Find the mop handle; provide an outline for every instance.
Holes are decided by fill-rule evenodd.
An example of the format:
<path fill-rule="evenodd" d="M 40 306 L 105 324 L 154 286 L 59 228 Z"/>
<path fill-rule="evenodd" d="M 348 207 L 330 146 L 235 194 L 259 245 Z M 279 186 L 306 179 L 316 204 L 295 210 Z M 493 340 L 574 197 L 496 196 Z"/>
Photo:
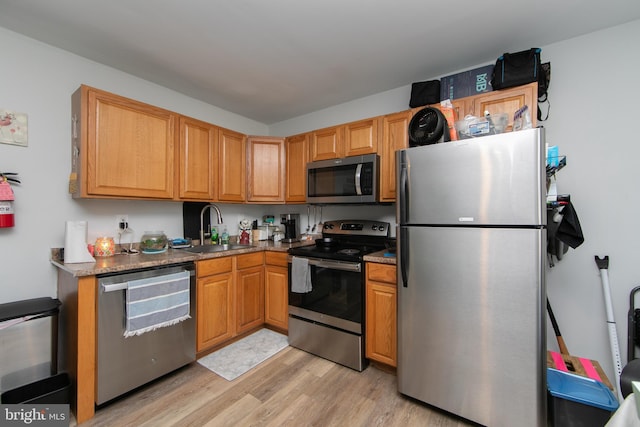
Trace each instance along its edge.
<path fill-rule="evenodd" d="M 616 379 L 616 388 L 618 391 L 619 398 L 622 399 L 619 386 L 620 382 L 621 371 L 622 369 L 615 321 L 613 311 L 613 307 L 611 299 L 611 292 L 608 277 L 608 265 L 609 257 L 605 256 L 603 260 L 595 256 L 595 260 L 600 272 L 602 282 L 605 305 L 609 335 L 610 346 Z"/>

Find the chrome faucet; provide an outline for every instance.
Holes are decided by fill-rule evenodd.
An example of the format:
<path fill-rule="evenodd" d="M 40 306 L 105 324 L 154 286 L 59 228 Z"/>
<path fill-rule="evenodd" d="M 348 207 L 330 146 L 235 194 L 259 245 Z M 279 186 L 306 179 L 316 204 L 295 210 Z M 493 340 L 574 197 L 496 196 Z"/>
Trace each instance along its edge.
<path fill-rule="evenodd" d="M 200 244 L 203 245 L 205 244 L 204 237 L 205 236 L 204 229 L 204 222 L 203 220 L 205 211 L 209 208 L 213 208 L 216 211 L 217 215 L 217 220 L 218 224 L 222 224 L 223 222 L 222 215 L 220 210 L 218 206 L 214 204 L 206 204 L 202 209 L 200 213 Z"/>

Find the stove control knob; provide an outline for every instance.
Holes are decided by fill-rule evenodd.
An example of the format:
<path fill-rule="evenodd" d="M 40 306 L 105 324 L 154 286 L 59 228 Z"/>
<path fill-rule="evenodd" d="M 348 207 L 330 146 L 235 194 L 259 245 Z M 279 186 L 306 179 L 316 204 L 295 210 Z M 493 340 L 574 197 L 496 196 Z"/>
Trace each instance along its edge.
<path fill-rule="evenodd" d="M 379 225 L 381 226 L 378 226 L 378 230 L 381 232 L 384 232 L 385 229 L 383 225 Z"/>

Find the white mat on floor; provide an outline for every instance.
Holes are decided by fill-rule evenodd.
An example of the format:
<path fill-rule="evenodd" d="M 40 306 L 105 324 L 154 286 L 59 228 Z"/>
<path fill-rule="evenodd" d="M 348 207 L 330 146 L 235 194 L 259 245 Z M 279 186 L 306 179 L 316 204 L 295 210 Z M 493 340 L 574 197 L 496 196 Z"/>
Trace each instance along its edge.
<path fill-rule="evenodd" d="M 288 340 L 287 336 L 267 329 L 262 329 L 240 340 L 202 358 L 197 362 L 229 381 L 231 381 L 263 362 L 288 346 Z"/>

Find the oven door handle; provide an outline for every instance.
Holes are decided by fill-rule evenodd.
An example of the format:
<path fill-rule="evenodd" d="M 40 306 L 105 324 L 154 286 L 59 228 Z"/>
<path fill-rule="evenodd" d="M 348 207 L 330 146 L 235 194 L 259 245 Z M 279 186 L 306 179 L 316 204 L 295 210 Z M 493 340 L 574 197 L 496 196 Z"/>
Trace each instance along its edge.
<path fill-rule="evenodd" d="M 313 258 L 308 258 L 308 264 L 314 266 L 324 268 L 354 272 L 361 272 L 362 270 L 360 263 L 345 262 L 330 260 L 319 259 Z"/>

